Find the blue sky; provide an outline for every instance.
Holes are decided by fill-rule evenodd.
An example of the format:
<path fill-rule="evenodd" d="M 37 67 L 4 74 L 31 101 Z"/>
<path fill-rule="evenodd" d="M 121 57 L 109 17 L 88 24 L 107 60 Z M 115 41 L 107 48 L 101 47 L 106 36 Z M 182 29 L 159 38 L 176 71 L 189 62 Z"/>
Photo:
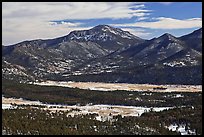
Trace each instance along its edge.
<path fill-rule="evenodd" d="M 125 30 L 129 31 L 135 35 L 145 39 L 150 39 L 154 37 L 158 37 L 164 33 L 169 33 L 177 37 L 191 32 L 201 27 L 202 27 L 202 2 L 114 2 L 69 2 L 58 2 L 60 3 L 52 2 L 35 3 L 29 2 L 2 2 L 2 45 L 8 45 L 20 42 L 25 40 L 29 40 L 43 38 L 41 39 L 53 38 L 66 35 L 74 30 L 86 30 L 100 24 L 105 24 Z"/>

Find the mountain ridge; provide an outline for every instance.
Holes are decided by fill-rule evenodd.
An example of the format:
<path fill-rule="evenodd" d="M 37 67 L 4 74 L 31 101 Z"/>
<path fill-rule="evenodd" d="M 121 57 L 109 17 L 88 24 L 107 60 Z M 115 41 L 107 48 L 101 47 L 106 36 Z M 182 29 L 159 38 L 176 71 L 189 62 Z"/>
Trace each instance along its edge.
<path fill-rule="evenodd" d="M 30 81 L 50 79 L 59 80 L 99 81 L 110 82 L 153 83 L 162 83 L 163 78 L 164 83 L 183 83 L 181 82 L 189 84 L 200 83 L 202 74 L 199 74 L 202 67 L 202 42 L 200 41 L 202 37 L 202 28 L 180 37 L 176 37 L 168 33 L 166 33 L 156 38 L 146 40 L 138 37 L 126 31 L 106 25 L 98 25 L 88 30 L 74 31 L 71 32 L 67 35 L 53 39 L 42 40 L 42 39 L 27 41 L 8 46 L 3 46 L 2 55 L 2 67 L 3 77 L 17 79 L 21 81 Z M 172 76 L 174 71 L 175 70 L 179 72 L 185 76 L 182 76 L 169 78 L 166 76 Z M 186 75 L 188 69 L 192 71 L 192 75 L 187 76 Z M 167 72 L 169 68 L 173 72 Z M 162 77 L 159 74 L 162 71 Z M 145 76 L 149 74 L 149 78 Z M 107 80 L 102 80 L 106 77 Z M 199 75 L 195 77 L 194 75 Z M 180 79 L 179 81 L 175 79 Z"/>

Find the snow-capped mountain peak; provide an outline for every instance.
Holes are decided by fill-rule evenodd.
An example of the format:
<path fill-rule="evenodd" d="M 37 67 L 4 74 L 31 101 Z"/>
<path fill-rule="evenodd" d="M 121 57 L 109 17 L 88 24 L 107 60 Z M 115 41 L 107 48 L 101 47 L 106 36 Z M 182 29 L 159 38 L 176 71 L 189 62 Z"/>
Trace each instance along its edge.
<path fill-rule="evenodd" d="M 158 43 L 164 42 L 167 43 L 180 43 L 181 45 L 182 41 L 179 41 L 179 39 L 172 35 L 168 33 L 166 33 L 157 38 L 153 39 L 152 40 L 152 41 L 156 41 Z"/>
<path fill-rule="evenodd" d="M 73 31 L 68 35 L 68 39 L 72 40 L 89 41 L 110 41 L 118 39 L 135 39 L 142 40 L 141 38 L 137 37 L 130 33 L 121 29 L 112 27 L 108 25 L 99 25 L 87 30 Z"/>
<path fill-rule="evenodd" d="M 173 40 L 173 42 L 176 38 L 172 35 L 168 33 L 167 33 L 163 34 L 163 35 L 158 38 L 160 39 L 165 40 L 169 39 L 167 40 Z"/>

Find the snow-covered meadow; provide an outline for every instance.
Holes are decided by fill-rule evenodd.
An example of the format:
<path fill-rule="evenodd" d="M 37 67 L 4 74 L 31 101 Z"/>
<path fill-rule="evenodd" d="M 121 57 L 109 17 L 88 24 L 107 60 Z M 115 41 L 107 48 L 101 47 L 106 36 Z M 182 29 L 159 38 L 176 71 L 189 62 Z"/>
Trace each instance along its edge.
<path fill-rule="evenodd" d="M 165 110 L 173 108 L 174 107 L 151 107 L 153 108 L 147 107 L 141 107 L 131 106 L 113 105 L 108 105 L 100 104 L 96 105 L 88 104 L 84 106 L 74 105 L 60 105 L 48 104 L 44 104 L 38 101 L 33 101 L 25 100 L 21 98 L 20 99 L 12 98 L 8 98 L 2 97 L 2 109 L 14 109 L 18 108 L 13 104 L 20 105 L 34 105 L 45 106 L 40 109 L 43 109 L 48 110 L 52 112 L 66 111 L 71 111 L 68 114 L 68 115 L 75 116 L 73 115 L 78 115 L 83 114 L 81 115 L 92 114 L 97 114 L 100 116 L 96 119 L 100 120 L 104 119 L 108 119 L 108 117 L 113 116 L 121 115 L 122 117 L 127 116 L 141 116 L 142 114 L 151 110 L 152 111 L 156 111 L 156 112 Z M 72 111 L 69 110 L 74 110 Z"/>

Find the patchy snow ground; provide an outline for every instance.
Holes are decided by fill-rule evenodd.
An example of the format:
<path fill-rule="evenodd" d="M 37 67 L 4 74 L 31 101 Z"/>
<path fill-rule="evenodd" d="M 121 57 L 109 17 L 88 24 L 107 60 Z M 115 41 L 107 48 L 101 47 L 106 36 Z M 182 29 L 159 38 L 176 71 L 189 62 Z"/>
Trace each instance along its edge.
<path fill-rule="evenodd" d="M 8 104 L 2 104 L 2 109 L 13 109 L 18 108 L 13 106 L 14 105 Z"/>
<path fill-rule="evenodd" d="M 168 126 L 164 126 L 167 128 L 171 131 L 175 131 L 180 133 L 182 135 L 196 135 L 196 134 L 195 130 L 193 130 L 187 129 L 185 124 L 179 124 L 181 125 L 174 124 L 172 124 Z"/>
<path fill-rule="evenodd" d="M 117 115 L 121 115 L 122 117 L 127 116 L 140 116 L 145 112 L 147 112 L 151 110 L 156 112 L 164 110 L 174 108 L 172 107 L 157 107 L 153 108 L 141 107 L 130 106 L 112 105 L 101 105 L 103 104 L 97 105 L 92 105 L 80 106 L 74 105 L 70 106 L 66 105 L 58 105 L 48 104 L 44 104 L 38 101 L 31 101 L 22 99 L 8 98 L 2 97 L 2 109 L 15 109 L 14 105 L 12 104 L 23 105 L 36 105 L 44 106 L 46 107 L 40 109 L 50 110 L 52 112 L 67 111 L 71 111 L 67 114 L 71 116 L 83 114 L 96 114 L 100 115 L 95 119 L 102 121 L 112 119 L 110 118 Z"/>

